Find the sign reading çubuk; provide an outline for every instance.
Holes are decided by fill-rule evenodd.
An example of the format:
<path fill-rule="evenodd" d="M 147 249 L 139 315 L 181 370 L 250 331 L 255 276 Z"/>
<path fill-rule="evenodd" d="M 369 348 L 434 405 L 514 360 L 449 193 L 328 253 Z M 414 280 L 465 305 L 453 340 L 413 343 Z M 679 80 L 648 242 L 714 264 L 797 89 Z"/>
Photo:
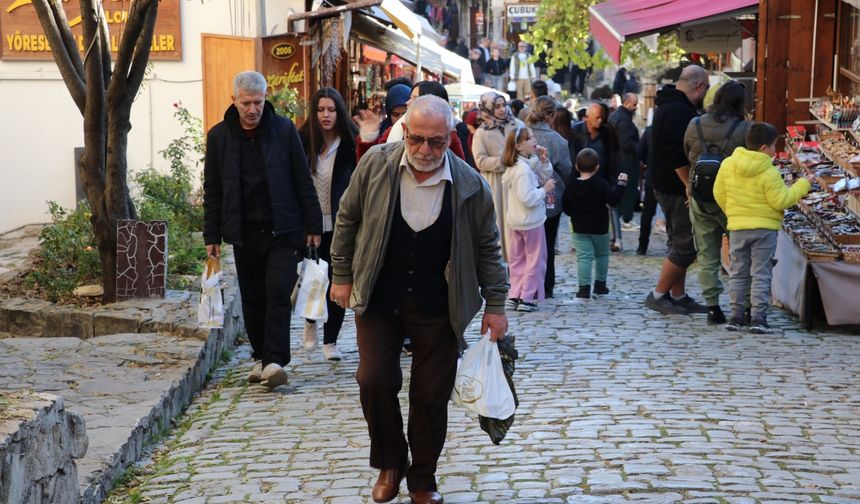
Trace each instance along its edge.
<path fill-rule="evenodd" d="M 49 42 L 42 29 L 31 0 L 0 0 L 0 60 L 49 60 L 53 58 Z M 155 28 L 152 36 L 150 58 L 154 60 L 167 60 L 178 61 L 182 59 L 180 9 L 179 0 L 160 0 Z M 130 0 L 102 0 L 104 12 L 110 35 L 110 46 L 116 53 L 128 15 Z M 84 48 L 79 1 L 60 0 L 79 49 L 83 54 Z"/>

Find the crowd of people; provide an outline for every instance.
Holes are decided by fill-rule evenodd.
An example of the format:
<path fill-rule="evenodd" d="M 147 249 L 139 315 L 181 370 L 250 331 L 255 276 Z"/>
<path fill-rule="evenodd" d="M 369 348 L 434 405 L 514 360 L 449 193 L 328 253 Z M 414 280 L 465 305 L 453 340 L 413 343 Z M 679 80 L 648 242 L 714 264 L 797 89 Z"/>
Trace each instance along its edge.
<path fill-rule="evenodd" d="M 502 65 L 490 45 L 485 68 L 505 70 L 524 100 L 510 100 L 491 90 L 458 121 L 441 82 L 401 79 L 388 83 L 384 116 L 362 109 L 352 115 L 338 90 L 322 87 L 309 99 L 309 114 L 301 128 L 276 113 L 266 98 L 266 79 L 258 72 L 242 72 L 234 78 L 232 104 L 208 134 L 204 173 L 205 241 L 208 255 L 219 257 L 222 240 L 233 245 L 245 324 L 254 362 L 247 381 L 273 388 L 287 383 L 286 365 L 290 362 L 291 293 L 297 280 L 297 265 L 309 247 L 329 264 L 328 320 L 323 323 L 323 357 L 334 362 L 344 357 L 336 346 L 346 308 L 355 312 L 360 400 L 371 441 L 370 464 L 381 471 L 371 493 L 375 502 L 394 500 L 405 477 L 413 503 L 440 503 L 434 472 L 446 436 L 448 404 L 468 323 L 483 309 L 481 333 L 500 341 L 507 331 L 506 311 L 533 312 L 556 293 L 555 253 L 562 212 L 570 216 L 579 299 L 608 295 L 611 252 L 622 250 L 622 222 L 630 223 L 641 203 L 638 255 L 646 255 L 658 202 L 665 216 L 668 250 L 656 283 L 643 305 L 664 314 L 707 313 L 707 321 L 737 331 L 770 332 L 767 319 L 773 253 L 783 209 L 796 203 L 811 187 L 806 179 L 787 188 L 771 163 L 778 134 L 772 126 L 745 120 L 743 85 L 733 81 L 722 84 L 705 114 L 699 115 L 710 84 L 706 70 L 691 64 L 676 82 L 658 91 L 652 125 L 641 133 L 634 120 L 639 100 L 623 67 L 615 84 L 624 94 L 613 102 L 595 101 L 575 112 L 557 102 L 524 56 Z M 725 233 L 731 234 L 730 319 L 720 308 L 720 246 Z M 407 437 L 397 396 L 403 382 L 399 356 L 404 349 L 412 358 Z M 694 300 L 686 291 L 686 269 L 697 260 L 705 304 Z M 301 346 L 309 352 L 318 348 L 318 323 L 305 320 Z"/>

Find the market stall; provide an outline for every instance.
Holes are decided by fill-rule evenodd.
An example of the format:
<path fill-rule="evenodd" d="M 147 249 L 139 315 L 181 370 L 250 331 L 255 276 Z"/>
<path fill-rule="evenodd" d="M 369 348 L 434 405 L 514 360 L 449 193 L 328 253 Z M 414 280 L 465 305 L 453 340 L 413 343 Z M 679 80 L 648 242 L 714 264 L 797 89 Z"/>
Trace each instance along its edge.
<path fill-rule="evenodd" d="M 815 190 L 805 197 L 795 209 L 787 211 L 778 240 L 773 285 L 773 297 L 786 308 L 799 315 L 811 327 L 813 310 L 820 304 L 829 325 L 860 324 L 860 310 L 856 310 L 856 300 L 860 298 L 860 220 L 857 213 L 860 190 L 860 156 L 860 151 L 852 143 L 854 139 L 839 131 L 825 129 L 811 141 L 806 141 L 806 130 L 801 126 L 791 126 L 789 131 L 784 172 L 788 180 L 807 174 L 815 175 Z"/>

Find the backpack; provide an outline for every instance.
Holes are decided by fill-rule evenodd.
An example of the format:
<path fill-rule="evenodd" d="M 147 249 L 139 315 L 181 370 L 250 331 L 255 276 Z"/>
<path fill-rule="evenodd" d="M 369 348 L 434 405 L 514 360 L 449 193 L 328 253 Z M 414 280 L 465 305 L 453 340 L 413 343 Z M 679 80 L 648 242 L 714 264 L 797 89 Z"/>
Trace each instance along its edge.
<path fill-rule="evenodd" d="M 694 197 L 700 205 L 704 202 L 709 203 L 716 203 L 713 193 L 714 183 L 722 162 L 727 157 L 725 153 L 726 147 L 737 127 L 742 121 L 738 119 L 731 126 L 721 145 L 706 142 L 702 130 L 700 117 L 696 117 L 694 121 L 699 139 L 703 147 L 702 153 L 694 165 L 691 181 L 691 190 Z"/>

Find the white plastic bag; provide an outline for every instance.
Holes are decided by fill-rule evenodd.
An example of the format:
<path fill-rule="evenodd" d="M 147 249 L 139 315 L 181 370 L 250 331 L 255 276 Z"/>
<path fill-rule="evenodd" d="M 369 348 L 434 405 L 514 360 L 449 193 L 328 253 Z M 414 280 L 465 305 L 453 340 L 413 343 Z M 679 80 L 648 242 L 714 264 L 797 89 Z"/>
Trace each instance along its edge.
<path fill-rule="evenodd" d="M 297 266 L 299 277 L 295 289 L 292 303 L 293 311 L 296 315 L 305 319 L 320 322 L 326 322 L 328 317 L 326 297 L 329 283 L 328 274 L 328 263 L 317 258 L 315 247 L 311 253 Z"/>
<path fill-rule="evenodd" d="M 198 323 L 200 327 L 212 329 L 223 327 L 224 311 L 222 292 L 220 285 L 222 276 L 220 264 L 220 259 L 210 256 L 207 260 L 206 266 L 201 278 L 201 294 L 198 309 Z"/>
<path fill-rule="evenodd" d="M 516 408 L 513 395 L 508 384 L 503 370 L 501 358 L 496 342 L 489 341 L 489 332 L 467 350 L 458 368 L 452 398 L 453 402 L 462 405 L 471 411 L 488 418 L 507 419 L 514 413 Z"/>

